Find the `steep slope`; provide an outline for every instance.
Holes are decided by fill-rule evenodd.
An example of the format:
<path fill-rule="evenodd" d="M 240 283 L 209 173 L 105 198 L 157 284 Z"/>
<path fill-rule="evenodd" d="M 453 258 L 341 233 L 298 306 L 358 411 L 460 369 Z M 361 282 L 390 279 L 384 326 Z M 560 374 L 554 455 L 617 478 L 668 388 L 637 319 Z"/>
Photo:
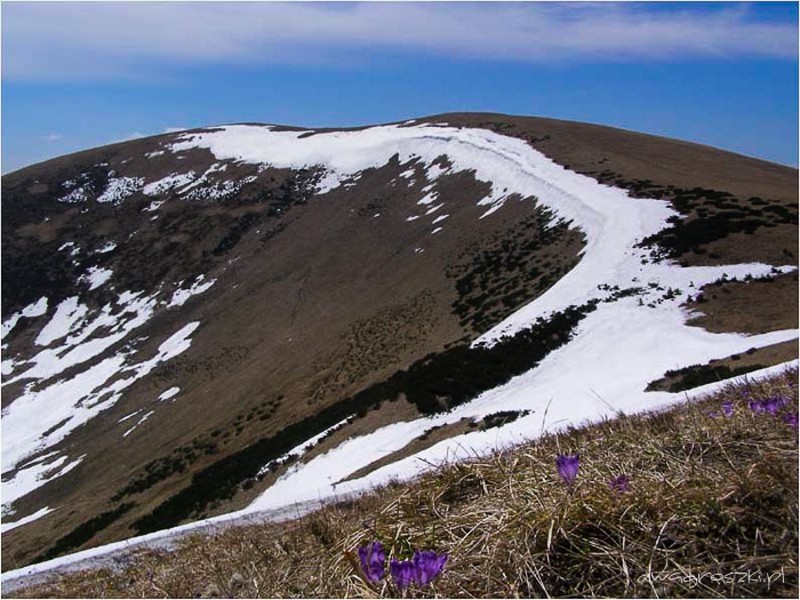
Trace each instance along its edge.
<path fill-rule="evenodd" d="M 412 442 L 434 427 L 462 437 L 414 447 L 429 457 L 524 437 L 543 414 L 529 399 L 571 395 L 577 400 L 556 402 L 551 413 L 568 420 L 602 414 L 579 399 L 596 375 L 612 375 L 615 410 L 641 407 L 634 395 L 668 370 L 796 338 L 796 311 L 786 324 L 764 316 L 748 331 L 765 336 L 713 335 L 682 325 L 687 318 L 680 306 L 723 275 L 768 277 L 774 289 L 796 290 L 796 171 L 698 146 L 582 124 L 494 115 L 444 115 L 398 125 L 342 131 L 315 131 L 248 125 L 190 131 L 105 147 L 30 167 L 3 178 L 3 568 L 245 506 L 270 507 L 342 486 L 357 489 L 419 467 L 410 457 L 376 471 L 387 455 L 401 460 Z M 498 411 L 529 411 L 499 430 L 465 432 L 454 425 Z M 620 351 L 614 364 L 596 358 L 602 345 L 615 342 Z M 581 366 L 581 376 L 564 378 L 565 366 Z M 652 346 L 664 342 L 661 360 L 652 360 Z M 533 148 L 588 176 L 563 169 Z M 10 530 L 7 521 L 38 517 Z M 796 353 L 790 346 L 774 363 Z M 649 360 L 629 363 L 638 352 Z"/>

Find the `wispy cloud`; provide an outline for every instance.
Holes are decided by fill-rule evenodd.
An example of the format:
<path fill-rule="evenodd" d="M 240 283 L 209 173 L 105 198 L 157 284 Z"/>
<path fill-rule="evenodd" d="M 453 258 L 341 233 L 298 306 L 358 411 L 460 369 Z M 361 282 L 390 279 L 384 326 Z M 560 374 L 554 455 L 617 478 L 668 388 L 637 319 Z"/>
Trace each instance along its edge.
<path fill-rule="evenodd" d="M 797 55 L 797 24 L 756 20 L 746 6 L 730 5 L 701 10 L 687 5 L 657 12 L 642 4 L 392 3 L 336 4 L 296 3 L 127 3 L 7 3 L 3 8 L 3 77 L 11 79 L 43 80 L 73 78 L 86 79 L 168 75 L 182 66 L 232 64 L 334 63 L 340 61 L 362 61 L 374 51 L 413 52 L 480 59 L 542 62 L 572 60 L 592 61 L 757 56 L 793 58 Z"/>
<path fill-rule="evenodd" d="M 59 141 L 63 138 L 63 134 L 52 133 L 41 137 L 43 140 L 49 142 L 54 142 Z"/>

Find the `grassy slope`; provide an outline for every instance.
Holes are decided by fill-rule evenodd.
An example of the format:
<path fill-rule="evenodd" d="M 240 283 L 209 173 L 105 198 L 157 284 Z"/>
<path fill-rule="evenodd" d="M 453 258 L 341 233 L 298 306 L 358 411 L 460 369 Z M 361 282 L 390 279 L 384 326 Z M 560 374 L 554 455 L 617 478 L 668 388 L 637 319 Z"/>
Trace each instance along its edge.
<path fill-rule="evenodd" d="M 253 597 L 368 597 L 398 595 L 388 583 L 371 589 L 363 582 L 346 553 L 377 538 L 396 556 L 412 548 L 450 552 L 444 574 L 427 589 L 411 589 L 408 595 L 419 597 L 584 596 L 798 597 L 798 432 L 781 418 L 787 413 L 797 413 L 798 391 L 796 370 L 760 383 L 732 385 L 714 396 L 657 414 L 627 416 L 555 435 L 461 465 L 441 467 L 410 485 L 392 485 L 356 502 L 330 507 L 291 523 L 234 528 L 214 535 L 189 537 L 173 553 L 146 550 L 120 563 L 116 572 L 100 570 L 77 573 L 17 593 L 26 597 L 183 597 L 212 596 Z M 557 477 L 553 461 L 558 453 L 581 453 L 581 469 L 571 491 Z M 791 401 L 777 416 L 753 413 L 747 401 L 779 394 Z M 624 472 L 631 479 L 629 492 L 611 491 L 609 479 Z M 730 399 L 736 410 L 730 419 L 720 415 L 720 403 Z"/>

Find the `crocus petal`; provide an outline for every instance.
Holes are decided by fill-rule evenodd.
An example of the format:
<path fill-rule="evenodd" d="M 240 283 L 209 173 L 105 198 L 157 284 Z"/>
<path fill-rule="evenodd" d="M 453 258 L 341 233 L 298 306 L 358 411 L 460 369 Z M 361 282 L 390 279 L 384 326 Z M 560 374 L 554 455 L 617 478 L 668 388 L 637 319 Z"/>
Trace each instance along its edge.
<path fill-rule="evenodd" d="M 628 492 L 630 479 L 627 475 L 622 474 L 613 478 L 610 483 L 610 487 L 615 491 L 620 492 Z"/>
<path fill-rule="evenodd" d="M 410 560 L 400 561 L 393 559 L 390 564 L 390 568 L 394 583 L 397 588 L 402 591 L 406 589 L 414 579 L 414 564 Z"/>
<path fill-rule="evenodd" d="M 419 551 L 415 553 L 413 560 L 414 568 L 414 578 L 416 583 L 421 586 L 427 585 L 437 577 L 441 572 L 448 557 L 448 553 L 438 554 L 433 551 Z"/>
<path fill-rule="evenodd" d="M 571 485 L 575 481 L 579 467 L 579 455 L 559 455 L 556 461 L 558 473 L 562 479 L 567 485 Z"/>
<path fill-rule="evenodd" d="M 382 579 L 385 573 L 384 565 L 385 559 L 385 552 L 380 542 L 375 542 L 359 548 L 358 552 L 363 572 L 370 582 L 376 583 Z"/>

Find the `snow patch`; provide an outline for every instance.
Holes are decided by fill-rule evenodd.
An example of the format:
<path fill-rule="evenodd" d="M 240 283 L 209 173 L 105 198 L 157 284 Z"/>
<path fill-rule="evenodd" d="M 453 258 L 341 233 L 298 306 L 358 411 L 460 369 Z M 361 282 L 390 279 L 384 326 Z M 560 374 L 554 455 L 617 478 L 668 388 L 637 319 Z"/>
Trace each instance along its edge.
<path fill-rule="evenodd" d="M 183 194 L 187 193 L 195 188 L 208 182 L 208 176 L 216 172 L 223 172 L 228 166 L 221 163 L 214 163 L 198 178 L 192 182 L 178 190 L 178 193 Z"/>
<path fill-rule="evenodd" d="M 312 449 L 317 443 L 330 434 L 348 424 L 355 418 L 355 415 L 351 415 L 316 435 L 310 438 L 301 444 L 293 448 L 280 457 L 269 462 L 257 472 L 257 477 L 265 474 L 274 467 L 279 466 L 293 459 L 299 458 Z"/>
<path fill-rule="evenodd" d="M 176 396 L 180 391 L 180 387 L 175 386 L 170 388 L 165 391 L 158 397 L 157 401 L 165 401 L 170 399 Z"/>
<path fill-rule="evenodd" d="M 82 186 L 74 189 L 58 199 L 59 202 L 66 203 L 71 203 L 69 204 L 84 202 L 88 199 L 88 191 L 86 186 Z"/>
<path fill-rule="evenodd" d="M 33 318 L 41 316 L 46 313 L 48 304 L 48 297 L 42 297 L 39 300 L 24 308 L 20 311 L 14 314 L 1 324 L 0 339 L 4 338 L 16 325 L 20 318 Z"/>
<path fill-rule="evenodd" d="M 216 182 L 210 185 L 203 187 L 199 187 L 183 194 L 187 199 L 194 200 L 220 200 L 238 193 L 245 185 L 255 181 L 256 176 L 248 176 L 235 181 L 226 181 Z"/>
<path fill-rule="evenodd" d="M 339 175 L 332 171 L 326 171 L 322 178 L 316 183 L 316 193 L 321 195 L 339 187 L 342 181 Z"/>
<path fill-rule="evenodd" d="M 4 359 L 0 365 L 0 374 L 1 372 L 4 378 L 13 373 L 19 363 L 13 358 L 8 359 Z"/>
<path fill-rule="evenodd" d="M 25 458 L 55 445 L 75 429 L 116 404 L 125 389 L 151 372 L 154 368 L 187 350 L 191 344 L 190 335 L 199 327 L 199 322 L 191 322 L 163 341 L 153 358 L 128 364 L 131 352 L 120 351 L 67 380 L 62 380 L 37 389 L 32 386 L 26 386 L 25 392 L 4 409 L 1 421 L 3 449 L 2 455 L 3 469 L 2 492 L 4 507 L 55 477 L 60 476 L 77 466 L 77 462 L 71 463 L 52 476 L 51 471 L 62 464 L 28 465 L 23 469 L 16 468 Z"/>
<path fill-rule="evenodd" d="M 430 215 L 434 213 L 444 206 L 445 203 L 441 203 L 428 209 L 425 213 L 426 216 Z"/>
<path fill-rule="evenodd" d="M 195 295 L 198 295 L 208 290 L 216 281 L 216 279 L 211 279 L 203 283 L 204 275 L 200 275 L 188 289 L 177 289 L 174 293 L 168 305 L 170 307 L 182 306 L 189 298 Z"/>
<path fill-rule="evenodd" d="M 173 173 L 161 179 L 143 186 L 142 194 L 149 196 L 155 196 L 163 194 L 173 189 L 189 185 L 194 180 L 195 176 L 194 170 L 183 174 Z"/>
<path fill-rule="evenodd" d="M 118 423 L 122 423 L 126 421 L 140 413 L 144 409 L 140 409 L 138 410 L 133 412 L 121 418 L 116 422 Z"/>
<path fill-rule="evenodd" d="M 89 291 L 93 290 L 99 287 L 108 281 L 114 273 L 110 270 L 102 267 L 94 266 L 88 269 L 86 274 L 80 277 L 78 281 L 83 281 L 89 284 Z"/>
<path fill-rule="evenodd" d="M 73 242 L 66 242 L 59 247 L 57 251 L 63 251 L 68 250 L 71 257 L 77 256 L 80 252 L 80 247 Z"/>
<path fill-rule="evenodd" d="M 140 177 L 110 177 L 106 187 L 102 194 L 97 198 L 97 202 L 118 204 L 141 189 L 145 180 Z"/>
<path fill-rule="evenodd" d="M 30 305 L 22 310 L 21 317 L 32 318 L 44 315 L 46 313 L 48 304 L 48 297 L 41 297 L 38 301 Z"/>
<path fill-rule="evenodd" d="M 442 167 L 437 164 L 432 164 L 427 168 L 426 172 L 426 176 L 429 181 L 434 181 L 444 174 L 448 172 L 450 168 Z"/>
<path fill-rule="evenodd" d="M 32 522 L 56 510 L 48 507 L 43 507 L 33 513 L 14 522 L 3 522 L 0 526 L 0 533 L 5 533 L 14 529 Z"/>
<path fill-rule="evenodd" d="M 152 201 L 148 206 L 143 209 L 142 208 L 142 212 L 153 212 L 157 210 L 160 206 L 164 204 L 165 200 L 160 200 L 162 201 Z"/>
<path fill-rule="evenodd" d="M 67 463 L 68 456 L 62 455 L 56 459 L 45 462 L 32 463 L 24 468 L 17 470 L 13 478 L 9 480 L 3 479 L 2 484 L 2 511 L 4 515 L 13 514 L 12 505 L 16 500 L 47 483 L 70 472 L 81 463 L 85 455 L 80 456 L 74 461 Z M 3 432 L 5 437 L 5 426 Z"/>
<path fill-rule="evenodd" d="M 88 311 L 88 307 L 79 303 L 79 298 L 75 296 L 66 299 L 59 304 L 54 315 L 51 319 L 40 331 L 34 343 L 40 346 L 47 346 L 53 342 L 62 338 L 69 334 L 79 321 L 83 319 Z"/>
<path fill-rule="evenodd" d="M 422 205 L 428 205 L 433 203 L 438 197 L 438 192 L 431 192 L 419 200 L 417 204 Z"/>
<path fill-rule="evenodd" d="M 151 410 L 141 417 L 139 421 L 132 427 L 123 433 L 122 437 L 124 438 L 131 434 L 136 429 L 148 419 L 155 411 Z"/>
<path fill-rule="evenodd" d="M 3 409 L 2 420 L 3 501 L 9 503 L 77 465 L 62 465 L 66 458 L 58 462 L 24 461 L 28 457 L 42 452 L 61 441 L 75 429 L 116 403 L 125 389 L 150 372 L 159 364 L 185 351 L 191 344 L 189 337 L 200 322 L 190 323 L 165 340 L 153 357 L 137 362 L 132 361 L 135 341 L 88 367 L 82 367 L 69 378 L 55 378 L 67 370 L 87 363 L 127 337 L 129 333 L 149 320 L 157 304 L 156 298 L 127 291 L 120 294 L 116 303 L 108 304 L 90 318 L 88 307 L 79 303 L 78 297 L 68 298 L 60 303 L 51 319 L 40 331 L 34 343 L 46 347 L 33 357 L 24 361 L 4 360 L 3 371 L 7 374 L 18 370 L 19 364 L 27 367 L 13 377 L 4 377 L 3 385 L 26 380 L 22 394 L 13 400 Z M 46 306 L 41 301 L 21 312 L 37 315 Z"/>

